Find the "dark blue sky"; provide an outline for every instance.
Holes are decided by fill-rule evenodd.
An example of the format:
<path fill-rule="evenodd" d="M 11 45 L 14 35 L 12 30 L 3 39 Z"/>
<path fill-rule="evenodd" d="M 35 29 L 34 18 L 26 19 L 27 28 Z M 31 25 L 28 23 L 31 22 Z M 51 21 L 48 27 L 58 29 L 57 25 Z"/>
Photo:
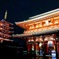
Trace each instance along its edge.
<path fill-rule="evenodd" d="M 14 23 L 14 22 L 21 21 L 28 19 L 30 17 L 44 12 L 55 9 L 59 7 L 59 0 L 0 0 L 0 19 L 2 19 L 4 15 L 5 10 L 8 10 L 8 16 L 7 21 Z"/>
<path fill-rule="evenodd" d="M 4 13 L 7 9 L 8 13 L 7 21 L 8 21 L 12 23 L 19 21 L 27 20 L 29 17 L 43 13 L 54 9 L 59 8 L 59 0 L 0 0 L 0 19 L 3 19 L 4 17 Z M 17 27 L 17 29 L 14 30 L 17 30 L 18 29 L 18 31 L 18 32 L 22 33 L 22 29 L 19 29 Z"/>

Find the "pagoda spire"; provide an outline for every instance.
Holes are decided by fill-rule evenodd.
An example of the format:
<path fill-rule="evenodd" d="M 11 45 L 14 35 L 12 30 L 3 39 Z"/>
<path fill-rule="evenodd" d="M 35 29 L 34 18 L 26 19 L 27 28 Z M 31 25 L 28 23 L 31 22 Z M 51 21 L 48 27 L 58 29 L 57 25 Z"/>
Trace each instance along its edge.
<path fill-rule="evenodd" d="M 5 11 L 4 20 L 8 19 L 7 18 L 7 10 Z"/>

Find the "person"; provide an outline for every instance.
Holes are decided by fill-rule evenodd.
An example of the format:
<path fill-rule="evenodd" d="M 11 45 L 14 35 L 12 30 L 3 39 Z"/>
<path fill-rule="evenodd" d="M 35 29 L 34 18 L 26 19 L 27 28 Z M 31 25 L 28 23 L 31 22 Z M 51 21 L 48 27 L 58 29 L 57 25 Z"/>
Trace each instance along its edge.
<path fill-rule="evenodd" d="M 51 55 L 52 59 L 56 59 L 56 52 L 54 48 L 52 48 L 51 53 Z"/>

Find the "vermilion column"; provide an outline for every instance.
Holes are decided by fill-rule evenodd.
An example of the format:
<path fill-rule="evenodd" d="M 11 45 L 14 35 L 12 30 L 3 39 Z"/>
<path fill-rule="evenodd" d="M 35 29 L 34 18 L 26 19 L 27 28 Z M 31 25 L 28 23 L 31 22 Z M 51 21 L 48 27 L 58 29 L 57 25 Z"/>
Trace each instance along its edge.
<path fill-rule="evenodd" d="M 28 52 L 30 52 L 32 47 L 32 45 L 33 44 L 29 43 L 27 45 Z"/>
<path fill-rule="evenodd" d="M 59 55 L 59 43 L 57 43 L 57 52 Z"/>

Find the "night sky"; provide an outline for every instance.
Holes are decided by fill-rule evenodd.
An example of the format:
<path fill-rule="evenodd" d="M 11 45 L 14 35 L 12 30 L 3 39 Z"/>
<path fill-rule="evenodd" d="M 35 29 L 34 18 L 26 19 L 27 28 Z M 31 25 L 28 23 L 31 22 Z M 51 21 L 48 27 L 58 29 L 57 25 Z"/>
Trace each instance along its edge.
<path fill-rule="evenodd" d="M 4 13 L 7 9 L 8 13 L 8 16 L 7 21 L 14 23 L 14 22 L 21 21 L 25 20 L 32 16 L 40 14 L 54 9 L 59 8 L 59 0 L 0 0 L 0 19 L 3 19 L 4 15 Z"/>
<path fill-rule="evenodd" d="M 14 24 L 14 29 L 15 33 L 14 31 L 15 35 L 17 33 L 23 33 L 23 29 L 22 29 L 17 26 L 16 26 L 14 22 L 22 21 L 26 20 L 30 17 L 33 16 L 46 12 L 54 9 L 59 8 L 59 0 L 0 0 L 0 20 L 4 18 L 4 13 L 7 9 L 8 13 L 7 21 L 8 21 Z M 16 32 L 16 30 L 17 30 L 17 31 Z"/>

